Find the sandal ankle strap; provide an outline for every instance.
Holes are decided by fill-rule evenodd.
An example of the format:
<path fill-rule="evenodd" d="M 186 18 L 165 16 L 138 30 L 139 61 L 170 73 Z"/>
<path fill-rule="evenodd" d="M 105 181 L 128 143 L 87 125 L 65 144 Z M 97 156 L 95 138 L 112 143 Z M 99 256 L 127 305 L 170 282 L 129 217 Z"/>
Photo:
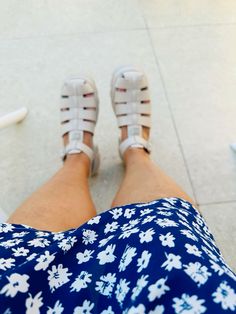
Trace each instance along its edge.
<path fill-rule="evenodd" d="M 87 145 L 82 142 L 79 141 L 75 136 L 76 131 L 72 131 L 69 135 L 69 138 L 72 134 L 73 138 L 74 139 L 70 139 L 69 142 L 64 148 L 62 152 L 62 158 L 63 162 L 65 160 L 67 155 L 70 154 L 74 154 L 78 153 L 83 152 L 88 156 L 91 162 L 93 162 L 94 156 L 94 151 Z"/>
<path fill-rule="evenodd" d="M 143 138 L 139 136 L 133 136 L 129 137 L 120 143 L 119 150 L 120 156 L 123 157 L 126 150 L 131 147 L 140 148 L 144 148 L 144 149 L 147 153 L 151 153 L 151 145 L 149 141 L 147 141 Z"/>

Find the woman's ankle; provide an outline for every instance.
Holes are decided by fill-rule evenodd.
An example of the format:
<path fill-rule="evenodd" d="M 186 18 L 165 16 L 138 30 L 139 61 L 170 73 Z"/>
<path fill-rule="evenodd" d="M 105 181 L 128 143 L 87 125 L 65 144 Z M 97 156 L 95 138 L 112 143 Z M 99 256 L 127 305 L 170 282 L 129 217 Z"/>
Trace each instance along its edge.
<path fill-rule="evenodd" d="M 143 148 L 129 147 L 131 148 L 128 148 L 124 155 L 124 159 L 125 165 L 129 165 L 130 163 L 132 164 L 136 162 L 143 162 L 146 160 L 150 160 L 150 154 Z"/>
<path fill-rule="evenodd" d="M 68 154 L 65 161 L 64 162 L 64 167 L 68 168 L 69 169 L 73 169 L 74 171 L 78 171 L 78 169 L 85 172 L 87 176 L 89 176 L 90 170 L 90 160 L 86 154 L 82 152 L 81 153 L 73 154 Z"/>

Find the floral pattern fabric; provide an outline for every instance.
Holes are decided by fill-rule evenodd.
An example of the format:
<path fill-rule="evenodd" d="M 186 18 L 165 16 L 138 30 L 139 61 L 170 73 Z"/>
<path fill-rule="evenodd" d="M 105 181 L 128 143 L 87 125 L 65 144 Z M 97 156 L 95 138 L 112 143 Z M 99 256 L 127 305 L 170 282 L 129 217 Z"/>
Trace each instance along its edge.
<path fill-rule="evenodd" d="M 90 314 L 94 313 L 109 314 L 163 314 L 236 313 L 236 276 L 225 262 L 204 220 L 197 210 L 187 201 L 176 198 L 164 198 L 147 203 L 131 204 L 108 210 L 94 217 L 78 228 L 62 232 L 39 231 L 28 226 L 4 223 L 0 223 L 0 313 L 9 314 L 17 313 L 36 314 L 40 313 L 53 314 L 69 313 L 76 314 Z"/>

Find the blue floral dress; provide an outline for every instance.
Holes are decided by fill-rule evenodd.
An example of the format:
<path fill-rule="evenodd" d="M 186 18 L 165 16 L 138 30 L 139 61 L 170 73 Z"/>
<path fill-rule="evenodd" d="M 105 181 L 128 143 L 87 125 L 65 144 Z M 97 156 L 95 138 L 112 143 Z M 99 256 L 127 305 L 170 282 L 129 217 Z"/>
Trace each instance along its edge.
<path fill-rule="evenodd" d="M 147 203 L 132 204 L 108 210 L 96 216 L 78 228 L 58 233 L 37 230 L 25 225 L 2 223 L 0 229 L 0 313 L 9 314 L 17 313 L 36 314 L 40 313 L 53 314 L 69 313 L 76 314 L 90 314 L 94 313 L 109 314 L 160 314 L 164 313 L 191 314 L 212 313 L 236 313 L 236 276 L 225 262 L 203 218 L 191 204 L 179 198 L 164 198 Z"/>

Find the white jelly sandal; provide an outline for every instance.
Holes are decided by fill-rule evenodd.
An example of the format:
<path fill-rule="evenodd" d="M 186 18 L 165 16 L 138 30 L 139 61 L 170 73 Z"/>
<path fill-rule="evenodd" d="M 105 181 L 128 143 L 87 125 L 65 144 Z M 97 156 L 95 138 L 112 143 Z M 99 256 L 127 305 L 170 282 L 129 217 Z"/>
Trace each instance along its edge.
<path fill-rule="evenodd" d="M 98 170 L 100 162 L 99 152 L 97 146 L 90 147 L 83 142 L 84 135 L 84 131 L 90 132 L 93 135 L 98 116 L 98 106 L 99 104 L 98 95 L 95 83 L 91 78 L 83 77 L 79 78 L 73 78 L 66 81 L 65 82 L 62 88 L 61 101 L 61 118 L 62 136 L 68 133 L 68 144 L 63 148 L 62 159 L 64 162 L 68 154 L 75 154 L 83 152 L 88 156 L 91 161 L 91 175 L 95 175 Z"/>
<path fill-rule="evenodd" d="M 144 72 L 132 66 L 122 66 L 115 70 L 111 82 L 111 97 L 113 108 L 117 118 L 118 126 L 119 127 L 127 126 L 128 136 L 124 141 L 119 140 L 119 152 L 122 159 L 126 150 L 130 147 L 144 148 L 149 154 L 151 151 L 151 146 L 149 142 L 142 137 L 142 127 L 151 127 L 151 109 L 150 98 L 148 88 L 148 84 L 146 76 Z"/>

